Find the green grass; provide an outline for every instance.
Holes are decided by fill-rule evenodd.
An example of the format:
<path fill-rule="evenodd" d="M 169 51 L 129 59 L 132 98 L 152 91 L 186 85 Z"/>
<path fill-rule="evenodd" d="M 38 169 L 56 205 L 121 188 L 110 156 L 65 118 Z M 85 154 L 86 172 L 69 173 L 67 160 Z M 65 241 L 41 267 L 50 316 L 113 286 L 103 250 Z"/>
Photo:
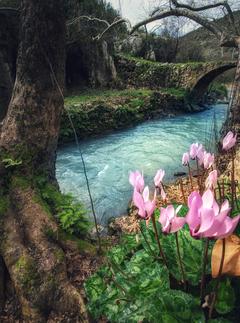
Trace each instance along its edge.
<path fill-rule="evenodd" d="M 187 94 L 187 90 L 182 88 L 164 88 L 166 89 L 161 89 L 161 90 L 162 93 L 166 93 L 174 96 L 178 98 L 185 97 Z"/>
<path fill-rule="evenodd" d="M 185 66 L 198 67 L 203 65 L 204 64 L 211 63 L 211 62 L 195 62 L 191 61 L 184 63 L 168 63 L 152 61 L 144 59 L 139 57 L 135 57 L 130 55 L 125 54 L 120 56 L 122 57 L 129 60 L 129 61 L 133 61 L 137 63 L 146 64 L 150 66 L 151 65 L 160 66 L 164 67 L 169 66 L 183 67 Z M 212 63 L 216 63 L 213 60 Z"/>
<path fill-rule="evenodd" d="M 151 95 L 153 91 L 148 89 L 134 89 L 118 90 L 108 89 L 110 90 L 94 89 L 90 89 L 86 90 L 82 90 L 84 91 L 79 90 L 74 93 L 71 95 L 66 97 L 65 100 L 65 106 L 71 106 L 76 105 L 82 103 L 98 101 L 105 100 L 109 98 L 122 97 L 137 98 L 145 96 Z"/>
<path fill-rule="evenodd" d="M 130 99 L 134 99 L 138 100 L 144 97 L 151 95 L 154 91 L 149 89 L 137 89 L 115 90 L 109 90 L 93 89 L 83 90 L 83 91 L 79 90 L 65 98 L 65 106 L 68 107 L 85 103 L 92 102 L 105 101 L 110 98 L 127 97 Z M 159 92 L 166 93 L 174 96 L 180 98 L 186 96 L 186 90 L 181 88 L 165 88 L 163 89 L 159 89 Z"/>

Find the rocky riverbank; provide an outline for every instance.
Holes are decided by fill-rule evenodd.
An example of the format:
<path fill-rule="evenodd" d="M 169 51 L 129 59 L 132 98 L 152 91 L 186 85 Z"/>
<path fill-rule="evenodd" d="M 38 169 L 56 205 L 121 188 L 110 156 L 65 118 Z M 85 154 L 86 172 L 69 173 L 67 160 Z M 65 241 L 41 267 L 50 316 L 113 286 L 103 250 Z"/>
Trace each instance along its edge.
<path fill-rule="evenodd" d="M 143 89 L 132 89 L 120 91 L 114 90 L 103 91 L 96 94 L 92 94 L 80 96 L 73 96 L 66 98 L 65 109 L 62 120 L 60 135 L 60 143 L 65 143 L 73 140 L 74 134 L 69 121 L 69 114 L 71 117 L 75 128 L 80 139 L 86 138 L 90 136 L 94 136 L 133 126 L 141 122 L 155 118 L 172 117 L 183 113 L 200 111 L 204 108 L 188 104 L 185 92 L 177 89 L 163 89 L 158 91 Z"/>

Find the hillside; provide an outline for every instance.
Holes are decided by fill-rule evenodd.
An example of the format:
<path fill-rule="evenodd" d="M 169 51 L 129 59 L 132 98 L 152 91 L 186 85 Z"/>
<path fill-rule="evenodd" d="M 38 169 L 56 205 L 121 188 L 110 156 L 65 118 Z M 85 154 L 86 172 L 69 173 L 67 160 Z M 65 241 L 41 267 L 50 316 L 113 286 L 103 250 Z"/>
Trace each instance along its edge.
<path fill-rule="evenodd" d="M 200 27 L 181 38 L 179 47 L 178 60 L 182 60 L 182 58 L 187 61 L 192 58 L 190 57 L 195 54 L 197 56 L 196 58 L 202 61 L 217 60 L 232 60 L 238 54 L 231 48 L 229 49 L 220 47 L 218 42 L 214 35 L 204 28 Z M 216 20 L 216 24 L 222 28 L 229 30 L 228 15 L 218 20 Z M 239 25 L 240 19 L 240 11 L 234 12 L 234 15 L 238 26 Z M 189 52 L 189 57 L 187 56 Z"/>

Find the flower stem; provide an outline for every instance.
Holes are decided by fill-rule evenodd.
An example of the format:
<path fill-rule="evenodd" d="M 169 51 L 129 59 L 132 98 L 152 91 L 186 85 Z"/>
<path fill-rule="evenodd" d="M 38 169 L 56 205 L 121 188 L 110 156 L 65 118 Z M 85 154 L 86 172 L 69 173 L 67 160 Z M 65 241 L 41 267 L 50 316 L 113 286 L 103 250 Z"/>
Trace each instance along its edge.
<path fill-rule="evenodd" d="M 235 168 L 234 157 L 235 159 L 234 148 L 232 151 L 232 166 L 231 181 L 231 191 L 232 195 L 231 198 L 232 210 L 234 209 L 234 205 L 235 193 Z"/>
<path fill-rule="evenodd" d="M 183 267 L 183 263 L 181 257 L 179 245 L 178 232 L 175 233 L 176 242 L 178 257 L 181 271 L 183 283 L 184 283 L 184 288 L 185 292 L 187 290 L 187 286 L 186 281 L 185 272 Z"/>
<path fill-rule="evenodd" d="M 220 264 L 219 271 L 216 284 L 213 292 L 213 296 L 209 311 L 209 319 L 213 318 L 212 317 L 212 313 L 217 299 L 217 294 L 220 282 L 223 269 L 224 262 L 225 256 L 226 239 L 222 239 L 222 253 L 221 260 Z"/>
<path fill-rule="evenodd" d="M 165 255 L 164 254 L 160 241 L 157 229 L 155 216 L 153 214 L 152 218 L 153 226 L 155 234 L 155 237 L 158 245 L 159 251 L 163 261 L 167 268 L 168 268 L 168 267 Z"/>
<path fill-rule="evenodd" d="M 180 178 L 180 187 L 182 195 L 183 200 L 185 205 L 187 204 L 186 199 L 184 192 L 184 188 L 182 178 Z"/>
<path fill-rule="evenodd" d="M 189 178 L 190 178 L 191 188 L 193 191 L 193 183 L 191 170 L 189 162 L 188 164 Z"/>
<path fill-rule="evenodd" d="M 199 176 L 200 178 L 200 173 L 198 159 L 196 158 L 197 172 L 197 180 L 199 191 L 200 193 L 201 190 L 200 180 Z"/>
<path fill-rule="evenodd" d="M 200 294 L 200 298 L 201 304 L 204 300 L 204 295 L 206 279 L 206 269 L 208 258 L 209 241 L 208 237 L 205 244 L 203 259 L 203 266 L 202 270 L 201 285 Z"/>
<path fill-rule="evenodd" d="M 139 225 L 141 233 L 146 243 L 146 245 L 147 245 L 150 252 L 154 259 L 156 259 L 156 257 L 152 249 L 151 248 L 150 243 L 149 245 L 149 241 L 148 241 L 143 229 L 142 230 L 141 224 Z"/>

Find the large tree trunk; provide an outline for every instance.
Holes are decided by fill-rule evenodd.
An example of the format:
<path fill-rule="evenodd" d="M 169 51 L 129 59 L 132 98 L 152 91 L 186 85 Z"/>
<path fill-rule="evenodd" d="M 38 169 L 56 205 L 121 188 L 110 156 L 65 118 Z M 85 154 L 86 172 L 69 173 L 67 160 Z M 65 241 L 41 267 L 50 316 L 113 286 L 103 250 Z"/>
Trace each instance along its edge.
<path fill-rule="evenodd" d="M 11 101 L 6 119 L 3 126 L 1 138 L 1 145 L 7 152 L 11 151 L 15 156 L 19 155 L 23 158 L 27 157 L 32 157 L 30 161 L 32 166 L 38 168 L 45 168 L 54 176 L 55 153 L 57 144 L 61 112 L 63 107 L 63 101 L 59 89 L 63 90 L 64 82 L 65 56 L 65 27 L 63 7 L 63 1 L 58 1 L 54 0 L 48 1 L 32 1 L 22 0 L 20 40 L 20 44 L 17 62 L 17 73 Z M 23 151 L 27 152 L 24 156 Z"/>
<path fill-rule="evenodd" d="M 5 180 L 0 183 L 1 202 L 0 215 L 0 260 L 3 259 L 21 305 L 23 317 L 26 322 L 67 321 L 71 322 L 88 321 L 84 303 L 80 294 L 70 283 L 67 276 L 64 252 L 57 244 L 48 238 L 48 231 L 57 232 L 57 224 L 43 206 L 34 186 L 34 176 L 41 174 L 50 180 L 55 180 L 55 159 L 63 100 L 61 93 L 64 83 L 65 45 L 65 27 L 63 6 L 64 0 L 22 0 L 20 46 L 17 64 L 17 74 L 12 96 L 7 115 L 4 121 L 0 140 L 1 154 L 1 160 L 6 157 L 13 161 L 17 160 L 22 164 L 13 168 L 0 169 Z"/>
<path fill-rule="evenodd" d="M 13 83 L 10 70 L 8 63 L 4 60 L 4 56 L 3 51 L 2 53 L 0 49 L 0 122 L 3 120 L 6 115 L 8 107 L 11 97 L 13 87 Z"/>

